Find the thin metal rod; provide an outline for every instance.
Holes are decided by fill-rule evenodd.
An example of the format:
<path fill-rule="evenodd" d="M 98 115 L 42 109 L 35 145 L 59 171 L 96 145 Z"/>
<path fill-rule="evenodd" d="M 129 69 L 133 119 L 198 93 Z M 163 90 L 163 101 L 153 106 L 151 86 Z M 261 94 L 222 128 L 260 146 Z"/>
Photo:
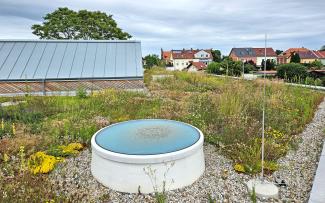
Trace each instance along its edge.
<path fill-rule="evenodd" d="M 261 157 L 261 180 L 264 181 L 264 151 L 265 133 L 265 112 L 266 94 L 266 58 L 267 34 L 265 34 L 265 49 L 264 62 L 264 66 L 263 83 L 263 99 L 262 116 L 262 145 L 261 152 L 262 150 Z"/>

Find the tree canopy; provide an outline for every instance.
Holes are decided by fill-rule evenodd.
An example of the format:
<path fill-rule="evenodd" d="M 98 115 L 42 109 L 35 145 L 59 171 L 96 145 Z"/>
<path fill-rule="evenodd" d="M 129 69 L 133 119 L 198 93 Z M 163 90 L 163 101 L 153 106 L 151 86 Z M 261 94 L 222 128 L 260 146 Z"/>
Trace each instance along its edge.
<path fill-rule="evenodd" d="M 276 50 L 276 54 L 279 55 L 284 52 L 282 51 L 284 50 Z"/>
<path fill-rule="evenodd" d="M 266 70 L 274 70 L 275 69 L 275 65 L 276 65 L 274 60 L 267 59 L 266 62 Z M 264 58 L 261 63 L 261 67 L 263 71 L 264 69 L 264 62 L 265 64 Z"/>
<path fill-rule="evenodd" d="M 101 40 L 108 39 L 106 40 L 113 39 L 111 40 L 117 39 L 124 40 L 133 37 L 127 33 L 122 31 L 122 29 L 118 27 L 116 21 L 114 20 L 112 15 L 107 15 L 106 13 L 98 11 L 94 11 L 80 10 L 77 12 L 64 7 L 65 8 L 59 8 L 53 12 L 47 14 L 43 17 L 44 21 L 42 24 L 35 24 L 31 27 L 33 31 L 32 33 L 40 37 L 40 39 L 83 39 L 88 40 L 92 39 Z"/>
<path fill-rule="evenodd" d="M 243 73 L 242 72 L 243 63 L 239 61 L 234 61 L 230 59 L 225 59 L 221 62 L 213 62 L 209 64 L 207 68 L 207 72 L 210 73 L 221 75 L 238 76 L 239 76 Z M 245 72 L 249 72 L 248 68 L 250 68 L 249 66 L 245 66 Z M 247 71 L 246 70 L 247 67 Z"/>
<path fill-rule="evenodd" d="M 325 51 L 325 45 L 323 45 L 320 49 L 320 51 Z"/>
<path fill-rule="evenodd" d="M 221 52 L 220 50 L 212 50 L 213 61 L 216 62 L 221 62 L 222 59 Z"/>
<path fill-rule="evenodd" d="M 300 57 L 298 53 L 295 53 L 291 56 L 290 63 L 300 63 Z"/>
<path fill-rule="evenodd" d="M 158 55 L 152 54 L 151 56 L 150 54 L 144 57 L 144 68 L 149 69 L 153 67 L 154 66 L 158 66 L 160 64 L 160 60 Z"/>

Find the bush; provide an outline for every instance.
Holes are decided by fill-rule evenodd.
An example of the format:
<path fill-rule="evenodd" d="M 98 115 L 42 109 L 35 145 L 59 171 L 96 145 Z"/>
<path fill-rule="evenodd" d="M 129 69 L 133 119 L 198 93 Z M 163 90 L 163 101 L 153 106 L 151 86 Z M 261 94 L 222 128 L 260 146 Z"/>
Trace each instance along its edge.
<path fill-rule="evenodd" d="M 244 72 L 247 73 L 248 73 L 255 70 L 256 69 L 255 66 L 249 63 L 247 63 L 246 65 L 245 63 Z"/>
<path fill-rule="evenodd" d="M 308 75 L 307 70 L 303 65 L 295 63 L 292 63 L 288 64 L 283 64 L 277 67 L 277 77 L 284 79 L 288 81 L 296 82 L 300 82 L 300 81 L 305 79 L 307 76 Z"/>
<path fill-rule="evenodd" d="M 317 69 L 321 69 L 323 66 L 324 65 L 320 62 L 322 61 L 316 60 L 311 63 L 303 63 L 304 66 L 308 69 L 312 69 L 316 70 Z"/>
<path fill-rule="evenodd" d="M 224 69 L 223 68 L 221 63 L 215 62 L 210 63 L 207 67 L 207 72 L 210 73 L 221 75 L 225 73 Z"/>
<path fill-rule="evenodd" d="M 321 85 L 325 86 L 323 83 L 323 81 L 321 79 L 317 78 L 316 80 L 315 78 L 314 84 L 317 86 L 323 86 Z"/>
<path fill-rule="evenodd" d="M 307 76 L 309 77 L 306 77 L 305 82 L 306 85 L 315 85 L 315 80 L 311 77 Z"/>

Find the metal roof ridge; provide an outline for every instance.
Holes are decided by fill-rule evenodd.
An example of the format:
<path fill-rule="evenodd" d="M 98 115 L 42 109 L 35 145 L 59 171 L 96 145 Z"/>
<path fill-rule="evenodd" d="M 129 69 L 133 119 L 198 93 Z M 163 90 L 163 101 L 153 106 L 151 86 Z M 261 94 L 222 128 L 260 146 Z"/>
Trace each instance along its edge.
<path fill-rule="evenodd" d="M 63 42 L 68 43 L 66 42 L 83 43 L 141 43 L 141 41 L 139 40 L 77 40 L 69 39 L 71 40 L 61 39 L 57 40 L 53 39 L 0 39 L 0 42 Z"/>

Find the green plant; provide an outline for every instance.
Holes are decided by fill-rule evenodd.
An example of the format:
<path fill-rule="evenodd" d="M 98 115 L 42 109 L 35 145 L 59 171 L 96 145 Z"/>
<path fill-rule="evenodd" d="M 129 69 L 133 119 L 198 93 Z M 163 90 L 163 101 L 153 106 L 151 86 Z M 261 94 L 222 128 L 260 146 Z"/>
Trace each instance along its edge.
<path fill-rule="evenodd" d="M 256 203 L 257 202 L 257 198 L 255 188 L 254 186 L 252 189 L 251 195 L 250 193 L 250 198 L 253 203 Z"/>
<path fill-rule="evenodd" d="M 299 53 L 294 53 L 291 55 L 290 62 L 291 63 L 300 63 L 300 59 L 301 61 Z"/>
<path fill-rule="evenodd" d="M 211 194 L 209 194 L 208 197 L 208 202 L 211 203 L 216 203 L 217 202 L 216 199 L 212 198 Z"/>
<path fill-rule="evenodd" d="M 78 88 L 76 94 L 76 95 L 79 99 L 83 99 L 87 98 L 87 93 L 86 89 L 82 88 Z"/>
<path fill-rule="evenodd" d="M 280 78 L 284 79 L 288 81 L 296 82 L 300 82 L 300 80 L 304 80 L 307 76 L 307 74 L 308 74 L 306 69 L 303 65 L 296 63 L 291 63 L 289 64 L 283 64 L 278 66 L 277 69 L 277 73 L 276 75 Z"/>
<path fill-rule="evenodd" d="M 167 201 L 167 197 L 165 193 L 164 192 L 160 193 L 161 192 L 156 192 L 155 194 L 155 198 L 157 203 L 166 203 Z"/>
<path fill-rule="evenodd" d="M 306 85 L 315 85 L 315 80 L 311 77 L 306 77 L 305 82 Z"/>
<path fill-rule="evenodd" d="M 58 8 L 58 9 L 51 13 L 46 14 L 44 18 L 44 22 L 41 24 L 35 24 L 32 26 L 33 34 L 40 37 L 42 39 L 81 39 L 88 40 L 92 39 L 97 40 L 109 40 L 119 39 L 124 40 L 131 38 L 131 35 L 125 32 L 120 28 L 118 27 L 116 22 L 111 15 L 107 15 L 106 13 L 98 11 L 93 11 L 83 10 L 75 11 L 71 10 L 66 7 Z"/>

